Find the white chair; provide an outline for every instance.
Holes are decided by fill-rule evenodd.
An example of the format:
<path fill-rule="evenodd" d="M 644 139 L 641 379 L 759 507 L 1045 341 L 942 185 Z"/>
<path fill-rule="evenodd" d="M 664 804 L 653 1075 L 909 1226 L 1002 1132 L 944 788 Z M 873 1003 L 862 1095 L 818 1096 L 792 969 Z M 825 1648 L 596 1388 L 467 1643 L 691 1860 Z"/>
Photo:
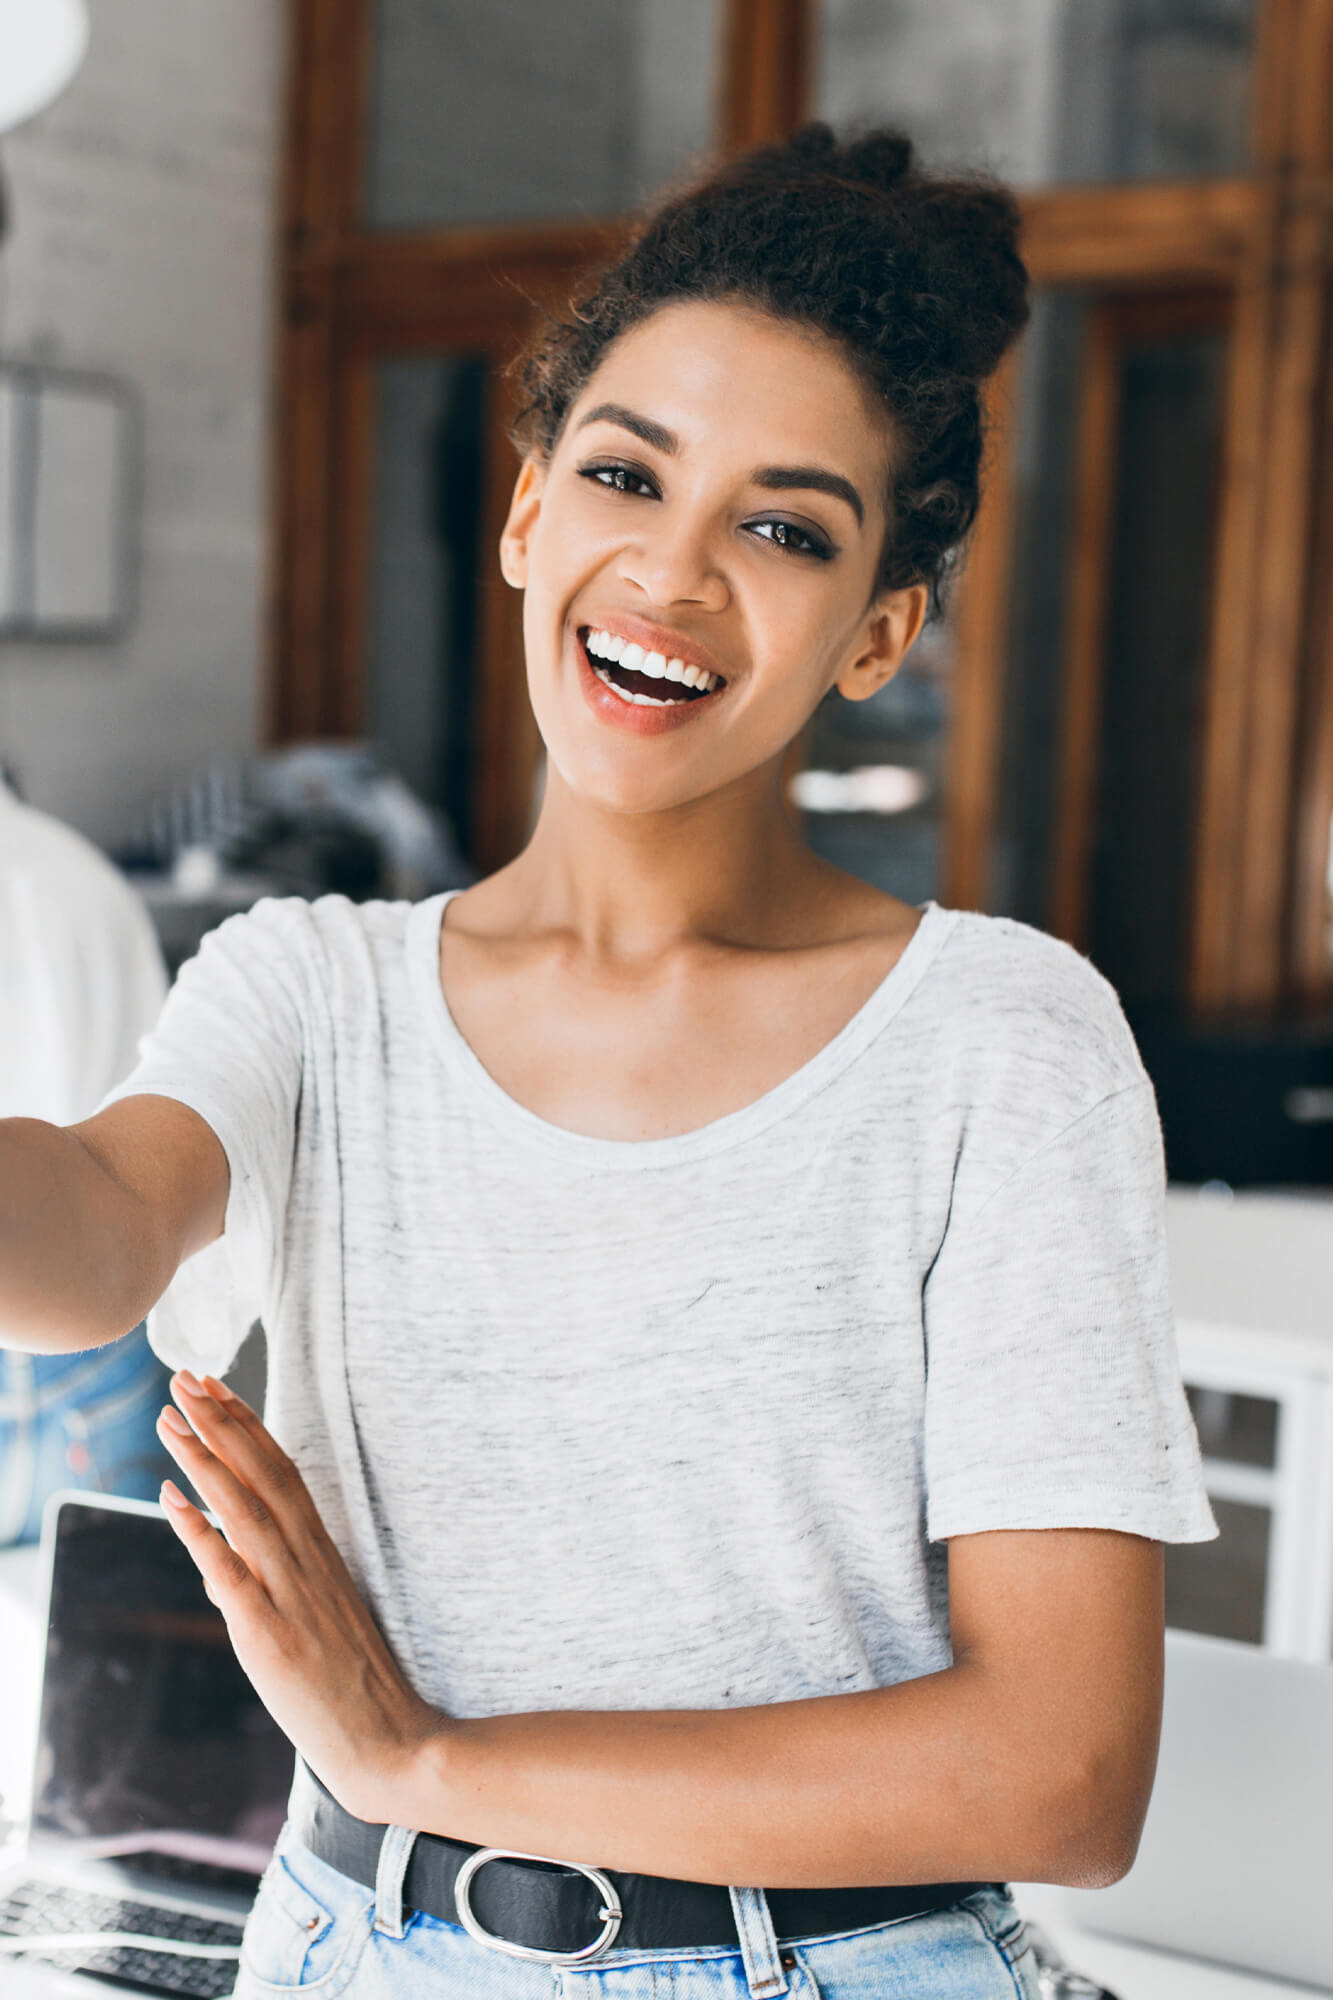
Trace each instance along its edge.
<path fill-rule="evenodd" d="M 1290 1657 L 1313 1661 L 1333 1659 L 1333 1196 L 1219 1191 L 1172 1187 L 1168 1193 L 1168 1233 L 1183 1374 L 1194 1395 L 1205 1449 L 1205 1474 L 1212 1497 L 1267 1509 L 1271 1520 L 1265 1577 L 1262 1630 L 1264 1646 Z M 1254 1397 L 1275 1406 L 1275 1439 L 1271 1465 L 1248 1464 L 1209 1447 L 1209 1432 L 1225 1433 L 1231 1397 Z"/>

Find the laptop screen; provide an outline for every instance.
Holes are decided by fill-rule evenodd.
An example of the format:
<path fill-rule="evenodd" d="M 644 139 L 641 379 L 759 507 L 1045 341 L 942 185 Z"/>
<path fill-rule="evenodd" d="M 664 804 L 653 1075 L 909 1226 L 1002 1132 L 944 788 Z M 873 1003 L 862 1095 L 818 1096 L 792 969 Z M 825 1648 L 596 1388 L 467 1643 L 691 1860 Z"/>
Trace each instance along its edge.
<path fill-rule="evenodd" d="M 139 1842 L 205 1858 L 223 1840 L 263 1855 L 271 1850 L 284 1817 L 293 1766 L 292 1746 L 265 1711 L 235 1658 L 221 1614 L 208 1600 L 193 1562 L 160 1513 L 70 1499 L 56 1509 L 49 1616 L 32 1817 L 32 1838 Z"/>

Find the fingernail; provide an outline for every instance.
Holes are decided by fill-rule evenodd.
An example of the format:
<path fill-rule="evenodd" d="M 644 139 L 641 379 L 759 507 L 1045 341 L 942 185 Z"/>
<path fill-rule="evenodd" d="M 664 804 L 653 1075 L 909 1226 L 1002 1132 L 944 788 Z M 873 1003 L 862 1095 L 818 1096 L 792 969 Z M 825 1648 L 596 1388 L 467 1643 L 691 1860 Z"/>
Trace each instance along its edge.
<path fill-rule="evenodd" d="M 224 1382 L 217 1378 L 210 1375 L 204 1378 L 204 1385 L 207 1392 L 216 1398 L 225 1401 L 239 1400 L 235 1394 Z"/>
<path fill-rule="evenodd" d="M 194 1375 L 187 1370 L 178 1370 L 173 1380 L 190 1394 L 199 1397 L 205 1397 L 207 1393 Z"/>
<path fill-rule="evenodd" d="M 179 1488 L 172 1481 L 168 1480 L 161 1485 L 160 1497 L 163 1504 L 179 1509 L 187 1508 L 190 1504 Z"/>
<path fill-rule="evenodd" d="M 173 1407 L 167 1406 L 161 1412 L 159 1422 L 179 1436 L 188 1437 L 193 1435 L 190 1426 L 184 1417 Z"/>

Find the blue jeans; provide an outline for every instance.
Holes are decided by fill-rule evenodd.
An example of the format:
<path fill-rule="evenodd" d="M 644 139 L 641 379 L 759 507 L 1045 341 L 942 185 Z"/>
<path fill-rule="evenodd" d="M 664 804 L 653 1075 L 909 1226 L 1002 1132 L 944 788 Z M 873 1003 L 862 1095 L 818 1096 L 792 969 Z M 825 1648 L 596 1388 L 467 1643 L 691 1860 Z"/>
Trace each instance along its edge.
<path fill-rule="evenodd" d="M 155 1420 L 168 1397 L 168 1372 L 151 1351 L 141 1328 L 105 1347 L 80 1353 L 36 1356 L 0 1350 L 0 1546 L 38 1539 L 45 1500 L 56 1489 L 73 1489 L 155 1500 L 172 1467 L 156 1437 Z"/>
<path fill-rule="evenodd" d="M 656 1954 L 613 1950 L 585 1968 L 557 1968 L 515 1960 L 478 1943 L 460 1927 L 401 1907 L 401 1886 L 413 1835 L 390 1828 L 382 1851 L 378 1893 L 328 1867 L 284 1829 L 247 1926 L 235 2000 L 263 2000 L 306 1991 L 327 2000 L 566 2000 L 771 2000 L 786 1994 L 794 2000 L 1039 2000 L 1037 1973 L 1022 1921 L 1007 1893 L 988 1888 L 943 1911 L 842 1934 L 775 1945 L 762 1891 L 733 1891 L 744 1948 L 679 1949 Z"/>

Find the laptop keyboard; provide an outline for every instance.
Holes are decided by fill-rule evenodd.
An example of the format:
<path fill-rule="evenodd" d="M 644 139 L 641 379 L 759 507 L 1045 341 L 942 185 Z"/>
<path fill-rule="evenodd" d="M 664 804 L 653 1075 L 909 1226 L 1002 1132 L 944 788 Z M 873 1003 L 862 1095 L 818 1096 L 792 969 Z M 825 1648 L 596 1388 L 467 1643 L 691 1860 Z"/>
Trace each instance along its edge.
<path fill-rule="evenodd" d="M 239 1924 L 112 1897 L 86 1893 L 43 1882 L 27 1882 L 0 1902 L 0 1936 L 77 1935 L 112 1932 L 159 1937 L 182 1944 L 239 1947 L 242 1932 Z M 238 1970 L 236 1957 L 216 1959 L 172 1954 L 125 1945 L 65 1950 L 37 1950 L 16 1960 L 17 1964 L 48 1963 L 64 1970 L 94 1974 L 113 1984 L 152 1994 L 198 1996 L 200 2000 L 219 2000 L 233 1992 Z"/>

